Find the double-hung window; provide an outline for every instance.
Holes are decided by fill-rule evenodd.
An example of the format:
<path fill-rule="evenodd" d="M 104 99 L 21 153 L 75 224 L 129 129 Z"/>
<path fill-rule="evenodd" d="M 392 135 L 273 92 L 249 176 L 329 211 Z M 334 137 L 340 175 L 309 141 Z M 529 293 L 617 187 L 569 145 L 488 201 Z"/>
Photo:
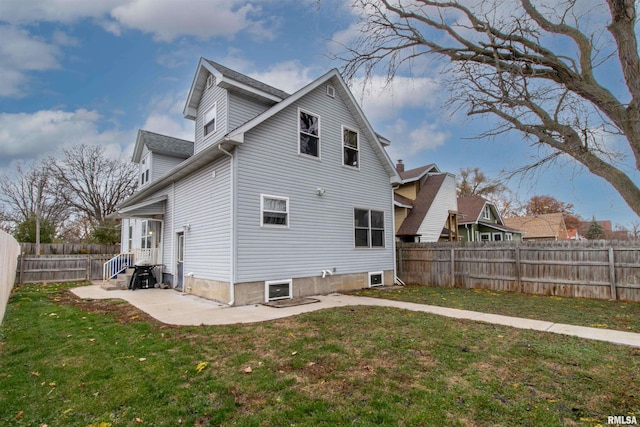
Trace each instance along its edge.
<path fill-rule="evenodd" d="M 211 108 L 206 111 L 204 115 L 204 137 L 216 131 L 216 103 Z"/>
<path fill-rule="evenodd" d="M 261 195 L 261 226 L 289 228 L 289 199 L 285 197 L 272 196 L 268 195 Z"/>
<path fill-rule="evenodd" d="M 483 219 L 491 219 L 491 211 L 489 206 L 485 205 L 485 206 L 483 209 Z"/>
<path fill-rule="evenodd" d="M 141 172 L 140 177 L 140 185 L 142 185 L 146 184 L 149 180 L 149 174 L 150 164 L 149 166 L 150 160 L 149 155 L 147 155 L 143 160 L 142 158 L 140 169 Z"/>
<path fill-rule="evenodd" d="M 319 116 L 300 110 L 299 111 L 299 153 L 319 158 L 320 156 L 320 120 Z"/>
<path fill-rule="evenodd" d="M 343 127 L 343 164 L 347 166 L 359 167 L 359 134 L 353 130 Z"/>
<path fill-rule="evenodd" d="M 355 208 L 354 211 L 354 221 L 355 247 L 360 248 L 381 248 L 385 246 L 384 225 L 384 212 L 380 211 Z"/>

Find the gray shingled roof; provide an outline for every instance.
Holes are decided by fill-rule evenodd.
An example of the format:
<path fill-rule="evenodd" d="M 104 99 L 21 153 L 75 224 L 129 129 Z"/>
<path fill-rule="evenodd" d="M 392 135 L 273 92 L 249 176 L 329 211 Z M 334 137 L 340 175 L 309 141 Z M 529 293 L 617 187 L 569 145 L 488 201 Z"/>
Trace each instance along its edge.
<path fill-rule="evenodd" d="M 286 98 L 290 95 L 283 91 L 235 71 L 215 62 L 205 58 L 208 63 L 222 74 L 232 79 L 264 92 L 271 94 L 282 99 Z"/>
<path fill-rule="evenodd" d="M 164 135 L 159 134 L 143 130 L 139 130 L 141 141 L 151 152 L 158 153 L 174 157 L 187 158 L 193 155 L 194 147 L 193 149 L 194 143 L 193 142 Z"/>

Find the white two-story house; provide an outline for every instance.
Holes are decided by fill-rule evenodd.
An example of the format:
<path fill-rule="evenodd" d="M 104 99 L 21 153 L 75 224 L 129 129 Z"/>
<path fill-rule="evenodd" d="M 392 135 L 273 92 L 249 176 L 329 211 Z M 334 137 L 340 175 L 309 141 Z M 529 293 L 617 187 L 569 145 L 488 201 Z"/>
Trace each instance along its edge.
<path fill-rule="evenodd" d="M 118 213 L 122 219 L 122 253 L 135 253 L 152 263 L 162 265 L 162 280 L 177 289 L 232 305 L 254 304 L 272 300 L 335 292 L 393 283 L 395 275 L 393 186 L 401 181 L 384 147 L 390 142 L 376 134 L 337 70 L 332 70 L 291 95 L 209 60 L 201 58 L 184 109 L 184 118 L 195 121 L 195 140 L 191 142 L 143 131 L 139 131 L 133 159 L 140 167 L 140 186 L 137 192 L 119 206 Z"/>

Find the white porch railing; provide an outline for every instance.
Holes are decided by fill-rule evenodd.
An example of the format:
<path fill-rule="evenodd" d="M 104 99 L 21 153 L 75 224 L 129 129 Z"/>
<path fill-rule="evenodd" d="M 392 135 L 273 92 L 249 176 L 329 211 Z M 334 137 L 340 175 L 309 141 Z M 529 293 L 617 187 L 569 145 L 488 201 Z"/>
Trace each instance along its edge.
<path fill-rule="evenodd" d="M 103 264 L 103 279 L 104 281 L 115 278 L 119 274 L 126 270 L 127 268 L 136 264 L 148 264 L 153 265 L 158 264 L 159 256 L 159 250 L 155 248 L 135 248 L 131 252 L 119 254 Z"/>
<path fill-rule="evenodd" d="M 118 255 L 117 255 L 108 261 L 103 264 L 103 281 L 115 278 L 120 273 L 126 270 L 130 266 L 134 264 L 134 253 L 123 253 Z"/>

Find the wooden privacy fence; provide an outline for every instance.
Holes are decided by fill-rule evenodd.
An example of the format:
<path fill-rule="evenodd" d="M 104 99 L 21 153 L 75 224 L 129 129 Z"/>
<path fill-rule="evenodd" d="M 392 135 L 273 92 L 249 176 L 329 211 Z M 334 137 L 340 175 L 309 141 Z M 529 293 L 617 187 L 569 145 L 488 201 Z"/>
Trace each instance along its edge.
<path fill-rule="evenodd" d="M 63 243 L 58 244 L 40 244 L 40 255 L 56 255 L 79 254 L 116 254 L 120 252 L 120 245 L 83 244 Z M 31 255 L 36 255 L 36 243 L 20 243 L 22 254 Z"/>
<path fill-rule="evenodd" d="M 103 273 L 103 264 L 110 259 L 113 255 L 49 255 L 33 256 L 21 255 L 18 261 L 18 270 L 16 274 L 16 283 L 59 282 L 79 281 L 88 280 L 101 280 Z"/>
<path fill-rule="evenodd" d="M 406 283 L 445 287 L 481 288 L 495 290 L 559 296 L 640 301 L 640 242 L 534 242 L 481 244 L 415 243 L 397 243 L 397 274 Z"/>

